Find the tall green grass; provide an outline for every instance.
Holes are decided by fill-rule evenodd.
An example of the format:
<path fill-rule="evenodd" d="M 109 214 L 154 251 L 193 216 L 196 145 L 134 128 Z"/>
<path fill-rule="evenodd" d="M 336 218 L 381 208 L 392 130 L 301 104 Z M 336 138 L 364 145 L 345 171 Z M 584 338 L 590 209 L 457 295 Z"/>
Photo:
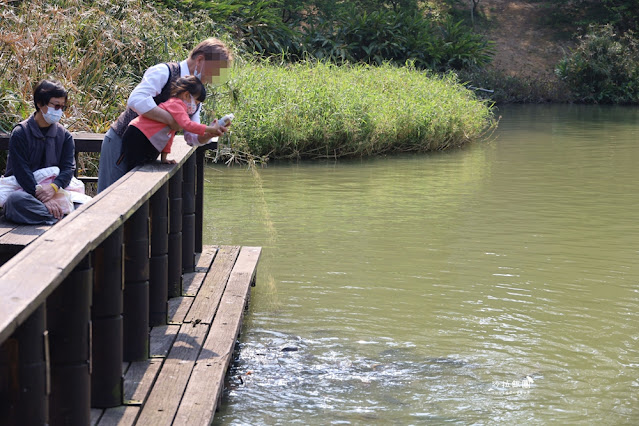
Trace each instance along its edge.
<path fill-rule="evenodd" d="M 215 106 L 219 113 L 234 112 L 236 116 L 230 141 L 233 147 L 259 155 L 280 158 L 311 158 L 372 155 L 391 152 L 438 150 L 461 145 L 478 138 L 495 122 L 488 104 L 460 85 L 454 74 L 440 76 L 408 67 L 359 65 L 345 66 L 309 62 L 284 65 L 279 65 L 251 62 L 235 68 L 226 90 L 215 93 Z"/>
<path fill-rule="evenodd" d="M 495 123 L 488 104 L 477 99 L 451 76 L 437 76 L 408 67 L 380 66 L 335 66 L 319 63 L 280 65 L 254 61 L 239 56 L 230 82 L 213 90 L 205 105 L 218 116 L 230 111 L 236 114 L 231 140 L 234 147 L 255 156 L 267 156 L 271 158 L 305 158 L 372 155 L 386 152 L 430 150 L 456 146 L 475 139 Z M 104 132 L 126 106 L 126 99 L 146 68 L 159 62 L 183 60 L 196 43 L 207 37 L 216 36 L 223 38 L 233 47 L 234 43 L 229 34 L 217 32 L 224 26 L 214 23 L 206 13 L 190 12 L 187 20 L 183 14 L 142 0 L 33 0 L 29 2 L 4 3 L 0 11 L 0 131 L 10 131 L 13 126 L 33 112 L 32 91 L 35 84 L 44 77 L 58 80 L 69 90 L 71 106 L 62 122 L 72 131 Z M 90 169 L 96 165 L 90 162 L 78 166 Z"/>

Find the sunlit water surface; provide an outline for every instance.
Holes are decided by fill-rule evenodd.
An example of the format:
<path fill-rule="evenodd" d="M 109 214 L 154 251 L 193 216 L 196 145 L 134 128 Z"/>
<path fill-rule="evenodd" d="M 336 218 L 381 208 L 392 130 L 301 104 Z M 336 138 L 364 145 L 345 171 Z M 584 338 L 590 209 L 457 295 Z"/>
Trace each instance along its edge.
<path fill-rule="evenodd" d="M 639 424 L 639 109 L 563 106 L 515 106 L 502 108 L 499 128 L 490 140 L 450 152 L 348 161 L 271 165 L 256 171 L 215 165 L 206 171 L 204 244 L 262 245 L 263 253 L 234 368 L 230 373 L 217 424 L 566 424 Z"/>

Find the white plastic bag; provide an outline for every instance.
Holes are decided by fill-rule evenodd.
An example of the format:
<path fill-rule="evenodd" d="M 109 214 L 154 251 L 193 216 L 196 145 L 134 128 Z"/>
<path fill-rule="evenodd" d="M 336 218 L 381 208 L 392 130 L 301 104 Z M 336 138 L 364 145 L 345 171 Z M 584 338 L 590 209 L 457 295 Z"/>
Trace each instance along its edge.
<path fill-rule="evenodd" d="M 91 200 L 91 197 L 85 194 L 85 188 L 83 183 L 73 176 L 69 184 L 66 188 L 60 188 L 56 195 L 62 204 L 69 202 L 71 203 L 71 211 L 73 211 L 73 203 L 78 203 L 82 204 Z M 17 182 L 15 176 L 3 177 L 0 177 L 0 207 L 3 207 L 9 195 L 13 192 L 19 190 L 23 190 Z M 39 169 L 34 172 L 34 177 L 37 183 L 42 186 L 52 183 L 59 174 L 59 168 L 55 166 Z"/>

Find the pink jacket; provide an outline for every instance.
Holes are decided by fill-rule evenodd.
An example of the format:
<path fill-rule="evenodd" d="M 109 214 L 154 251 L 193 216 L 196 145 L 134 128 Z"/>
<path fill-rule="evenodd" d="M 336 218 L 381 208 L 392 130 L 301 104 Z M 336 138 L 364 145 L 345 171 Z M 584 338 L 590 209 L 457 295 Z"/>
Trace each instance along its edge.
<path fill-rule="evenodd" d="M 176 132 L 164 123 L 155 121 L 140 115 L 129 123 L 139 129 L 159 152 L 170 152 L 171 146 Z M 187 113 L 185 103 L 179 98 L 173 97 L 162 103 L 158 106 L 170 113 L 178 124 L 186 131 L 199 135 L 203 135 L 206 129 L 205 125 L 191 121 L 190 117 Z"/>

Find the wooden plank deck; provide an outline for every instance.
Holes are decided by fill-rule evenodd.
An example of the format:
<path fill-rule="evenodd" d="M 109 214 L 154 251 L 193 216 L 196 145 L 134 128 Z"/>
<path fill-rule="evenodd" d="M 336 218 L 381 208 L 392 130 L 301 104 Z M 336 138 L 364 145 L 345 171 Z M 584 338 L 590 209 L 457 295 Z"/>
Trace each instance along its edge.
<path fill-rule="evenodd" d="M 0 265 L 3 264 L 51 227 L 47 225 L 21 225 L 13 223 L 7 220 L 4 215 L 0 215 Z"/>
<path fill-rule="evenodd" d="M 254 284 L 257 264 L 261 253 L 260 247 L 216 246 L 205 246 L 202 253 L 198 255 L 195 271 L 184 275 L 184 295 L 169 300 L 169 324 L 151 329 L 150 350 L 151 358 L 145 361 L 126 363 L 124 370 L 124 393 L 125 405 L 104 410 L 92 409 L 92 425 L 209 425 L 213 419 L 223 388 L 223 380 L 230 363 L 235 342 L 241 328 L 242 319 L 250 297 L 250 286 Z"/>

